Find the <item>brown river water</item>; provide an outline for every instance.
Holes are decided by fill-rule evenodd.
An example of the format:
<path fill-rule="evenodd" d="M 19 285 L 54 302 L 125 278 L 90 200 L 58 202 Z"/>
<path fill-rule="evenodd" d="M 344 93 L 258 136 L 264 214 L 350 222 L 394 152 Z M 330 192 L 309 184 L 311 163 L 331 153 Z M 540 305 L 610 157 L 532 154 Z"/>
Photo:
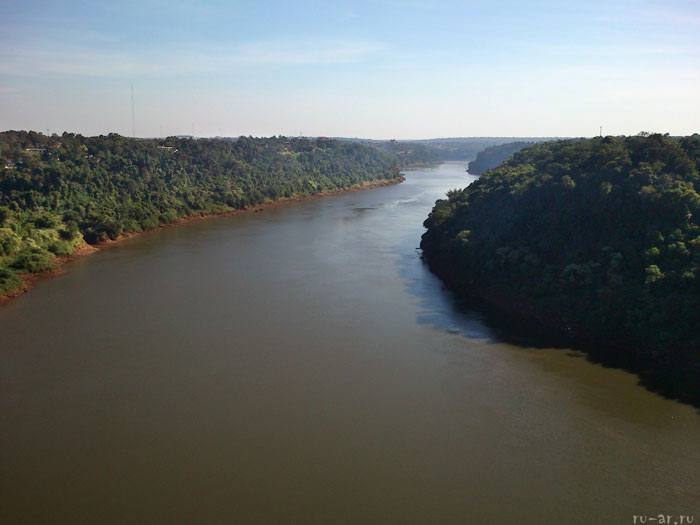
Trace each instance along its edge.
<path fill-rule="evenodd" d="M 634 523 L 634 516 L 691 516 L 700 524 L 700 416 L 696 408 L 664 398 L 643 388 L 634 374 L 590 362 L 577 351 L 503 336 L 496 320 L 458 304 L 421 262 L 417 249 L 424 220 L 438 197 L 473 180 L 462 163 L 447 163 L 435 168 L 406 170 L 406 181 L 399 185 L 290 204 L 251 214 L 194 222 L 128 240 L 68 265 L 64 276 L 39 282 L 33 291 L 0 308 L 0 523 L 528 523 Z"/>

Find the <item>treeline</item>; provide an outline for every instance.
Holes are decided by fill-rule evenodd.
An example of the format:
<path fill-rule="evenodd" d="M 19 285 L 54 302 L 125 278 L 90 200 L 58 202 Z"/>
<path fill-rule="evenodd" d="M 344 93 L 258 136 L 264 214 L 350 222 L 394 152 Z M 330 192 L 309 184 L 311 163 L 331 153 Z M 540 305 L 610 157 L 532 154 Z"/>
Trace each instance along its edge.
<path fill-rule="evenodd" d="M 367 146 L 324 139 L 250 138 L 242 137 L 237 140 L 194 139 L 135 140 L 116 135 L 85 137 L 71 133 L 49 136 L 33 132 L 12 131 L 0 133 L 0 286 L 1 293 L 22 285 L 16 275 L 52 269 L 54 256 L 68 254 L 85 241 L 93 243 L 152 228 L 190 216 L 238 210 L 274 201 L 351 188 L 379 181 L 398 180 L 400 176 L 395 160 Z"/>
<path fill-rule="evenodd" d="M 522 151 L 463 190 L 450 191 L 446 200 L 439 200 L 427 220 L 421 245 L 425 259 L 437 273 L 460 291 L 480 297 L 525 316 L 535 317 L 571 333 L 661 362 L 675 361 L 693 365 L 697 377 L 700 365 L 700 135 L 676 139 L 667 136 L 642 134 L 634 137 L 552 142 L 537 145 Z"/>
<path fill-rule="evenodd" d="M 475 160 L 471 161 L 468 165 L 468 173 L 475 175 L 481 175 L 486 171 L 495 168 L 508 158 L 513 154 L 523 149 L 534 145 L 534 142 L 513 142 L 500 145 L 491 146 L 478 153 Z"/>

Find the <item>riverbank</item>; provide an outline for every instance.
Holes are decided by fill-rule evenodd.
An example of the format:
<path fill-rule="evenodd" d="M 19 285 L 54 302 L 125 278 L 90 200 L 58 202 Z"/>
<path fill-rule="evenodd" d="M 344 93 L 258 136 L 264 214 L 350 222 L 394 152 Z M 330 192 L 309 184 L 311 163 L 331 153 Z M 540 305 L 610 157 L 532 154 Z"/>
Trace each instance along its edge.
<path fill-rule="evenodd" d="M 0 305 L 6 304 L 32 289 L 35 283 L 41 280 L 62 275 L 67 273 L 63 266 L 68 263 L 97 252 L 102 248 L 145 234 L 164 229 L 178 226 L 185 223 L 221 217 L 232 216 L 263 211 L 270 208 L 277 207 L 287 204 L 336 195 L 372 189 L 398 184 L 405 180 L 404 176 L 395 179 L 371 182 L 340 190 L 324 191 L 309 195 L 281 199 L 242 209 L 235 209 L 223 212 L 199 214 L 180 218 L 173 222 L 145 230 L 122 234 L 114 239 L 110 239 L 93 244 L 84 243 L 68 256 L 61 256 L 54 258 L 52 262 L 57 266 L 53 269 L 35 273 L 20 274 L 16 276 L 21 280 L 21 285 L 15 289 L 0 293 Z"/>

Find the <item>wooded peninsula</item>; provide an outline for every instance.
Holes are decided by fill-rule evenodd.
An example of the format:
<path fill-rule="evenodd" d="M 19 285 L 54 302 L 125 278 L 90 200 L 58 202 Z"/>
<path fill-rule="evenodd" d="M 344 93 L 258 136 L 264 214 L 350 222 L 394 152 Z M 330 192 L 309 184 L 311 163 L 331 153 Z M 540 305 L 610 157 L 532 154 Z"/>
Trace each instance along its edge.
<path fill-rule="evenodd" d="M 131 139 L 115 134 L 92 138 L 70 133 L 49 136 L 34 132 L 8 131 L 0 135 L 0 295 L 23 289 L 22 275 L 55 269 L 57 257 L 70 255 L 87 243 L 93 244 L 169 224 L 189 217 L 232 212 L 270 203 L 402 180 L 394 157 L 362 144 L 325 139 L 285 138 L 192 139 L 171 137 L 166 139 Z"/>
<path fill-rule="evenodd" d="M 654 133 L 630 137 L 611 137 L 542 143 L 519 152 L 466 188 L 449 192 L 447 199 L 438 201 L 425 223 L 427 230 L 421 241 L 425 261 L 457 292 L 483 299 L 499 308 L 527 318 L 535 318 L 562 331 L 598 343 L 603 343 L 628 355 L 643 354 L 658 362 L 676 361 L 700 372 L 700 138 L 700 134 L 678 139 Z"/>
<path fill-rule="evenodd" d="M 476 157 L 473 161 L 469 162 L 467 171 L 473 175 L 480 175 L 489 170 L 497 167 L 514 153 L 535 144 L 534 142 L 525 142 L 519 141 L 499 145 L 491 146 L 477 153 Z"/>

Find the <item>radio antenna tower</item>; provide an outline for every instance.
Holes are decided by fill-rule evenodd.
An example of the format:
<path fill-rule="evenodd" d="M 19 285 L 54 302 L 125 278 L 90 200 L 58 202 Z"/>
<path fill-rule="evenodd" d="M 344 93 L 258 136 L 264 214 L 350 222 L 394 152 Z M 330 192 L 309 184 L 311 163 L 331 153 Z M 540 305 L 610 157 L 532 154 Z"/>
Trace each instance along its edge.
<path fill-rule="evenodd" d="M 600 137 L 602 137 L 602 126 L 600 126 Z"/>
<path fill-rule="evenodd" d="M 133 82 L 131 85 L 131 90 L 132 120 L 132 138 L 135 138 L 135 127 L 134 106 L 134 97 Z"/>

